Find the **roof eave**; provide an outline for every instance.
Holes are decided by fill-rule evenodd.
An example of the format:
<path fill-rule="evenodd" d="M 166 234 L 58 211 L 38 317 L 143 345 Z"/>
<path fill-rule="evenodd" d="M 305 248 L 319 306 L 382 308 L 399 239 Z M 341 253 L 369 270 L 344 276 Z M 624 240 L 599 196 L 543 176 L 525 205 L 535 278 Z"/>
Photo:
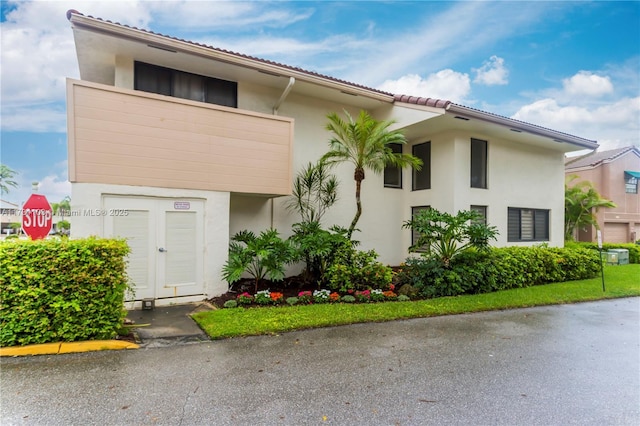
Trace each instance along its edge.
<path fill-rule="evenodd" d="M 596 149 L 600 145 L 595 141 L 586 139 L 542 127 L 532 124 L 486 112 L 456 104 L 450 103 L 445 108 L 449 113 L 466 118 L 480 120 L 503 126 L 521 132 L 526 132 L 534 135 L 551 139 L 556 142 L 561 143 L 566 143 L 578 146 L 585 149 Z"/>
<path fill-rule="evenodd" d="M 200 56 L 270 74 L 294 78 L 298 81 L 302 81 L 334 89 L 350 95 L 362 96 L 388 103 L 393 103 L 394 95 L 339 81 L 272 63 L 265 61 L 244 57 L 207 46 L 176 39 L 131 27 L 82 15 L 75 11 L 69 11 L 67 15 L 70 22 L 75 27 L 135 41 L 143 42 L 154 47 Z"/>

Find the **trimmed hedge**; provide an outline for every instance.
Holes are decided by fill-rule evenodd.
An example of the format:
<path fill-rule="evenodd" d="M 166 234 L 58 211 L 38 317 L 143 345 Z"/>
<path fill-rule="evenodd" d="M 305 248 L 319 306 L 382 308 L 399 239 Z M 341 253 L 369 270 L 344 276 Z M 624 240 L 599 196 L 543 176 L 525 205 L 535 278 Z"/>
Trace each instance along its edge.
<path fill-rule="evenodd" d="M 489 292 L 549 283 L 592 278 L 599 273 L 601 265 L 600 257 L 597 251 L 583 248 L 505 247 L 482 251 L 468 250 L 455 257 L 447 268 L 440 260 L 433 258 L 409 258 L 396 277 L 398 285 L 410 284 L 417 291 L 419 296 L 427 298 Z"/>
<path fill-rule="evenodd" d="M 123 305 L 125 291 L 129 288 L 125 257 L 130 252 L 125 240 L 92 238 L 72 240 L 64 238 L 47 240 L 11 240 L 0 243 L 0 346 L 10 346 L 63 341 L 74 341 L 98 339 L 109 339 L 115 337 L 126 315 Z"/>
<path fill-rule="evenodd" d="M 629 263 L 633 263 L 637 264 L 640 263 L 640 244 L 628 243 L 603 243 L 603 253 L 611 249 L 627 249 L 629 252 Z M 594 250 L 598 250 L 597 243 L 585 242 L 567 242 L 564 247 L 572 248 L 579 247 Z"/>

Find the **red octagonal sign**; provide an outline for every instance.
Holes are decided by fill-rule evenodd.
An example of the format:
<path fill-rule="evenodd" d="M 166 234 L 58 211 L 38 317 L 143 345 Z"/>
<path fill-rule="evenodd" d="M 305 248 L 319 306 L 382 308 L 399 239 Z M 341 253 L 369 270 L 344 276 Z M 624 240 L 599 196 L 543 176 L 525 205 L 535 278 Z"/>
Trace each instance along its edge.
<path fill-rule="evenodd" d="M 23 206 L 22 217 L 22 228 L 26 234 L 34 240 L 45 238 L 49 233 L 51 231 L 53 219 L 51 206 L 44 195 L 32 194 Z"/>

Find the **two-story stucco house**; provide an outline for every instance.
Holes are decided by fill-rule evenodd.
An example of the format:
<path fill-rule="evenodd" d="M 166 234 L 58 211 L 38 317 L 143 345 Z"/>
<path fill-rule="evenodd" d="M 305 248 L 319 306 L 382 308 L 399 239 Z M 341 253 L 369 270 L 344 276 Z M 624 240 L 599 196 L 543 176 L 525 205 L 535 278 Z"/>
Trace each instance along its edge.
<path fill-rule="evenodd" d="M 375 249 L 383 262 L 393 265 L 405 260 L 411 241 L 411 232 L 400 227 L 415 211 L 428 206 L 452 213 L 465 209 L 477 209 L 500 231 L 497 246 L 542 243 L 563 246 L 563 209 L 564 153 L 597 147 L 596 142 L 438 99 L 396 95 L 305 70 L 87 16 L 71 10 L 67 15 L 73 29 L 81 79 L 67 81 L 69 170 L 74 209 L 88 213 L 72 217 L 74 237 L 94 235 L 127 237 L 131 246 L 130 273 L 137 287 L 137 298 L 155 298 L 160 303 L 195 300 L 220 294 L 228 289 L 219 272 L 226 260 L 230 236 L 244 228 L 258 232 L 273 226 L 287 237 L 298 218 L 284 207 L 295 175 L 307 162 L 319 159 L 328 150 L 327 113 L 348 110 L 353 116 L 363 109 L 379 120 L 395 120 L 410 142 L 397 148 L 420 157 L 425 164 L 421 171 L 389 170 L 382 175 L 367 174 L 362 193 L 363 211 L 355 237 L 364 249 Z M 324 225 L 348 226 L 355 212 L 353 169 L 345 165 L 334 170 L 341 182 L 340 200 L 324 218 Z"/>
<path fill-rule="evenodd" d="M 638 190 L 638 180 L 640 180 L 640 148 L 633 146 L 628 146 L 622 148 L 594 152 L 581 156 L 567 159 L 565 170 L 567 176 L 578 176 L 571 182 L 589 181 L 603 198 L 613 201 L 617 206 L 613 208 L 600 209 L 596 212 L 597 222 L 605 242 L 618 243 L 625 243 L 634 242 L 640 239 L 640 194 Z M 578 230 L 577 240 L 582 241 L 596 242 L 596 233 L 593 227 Z"/>

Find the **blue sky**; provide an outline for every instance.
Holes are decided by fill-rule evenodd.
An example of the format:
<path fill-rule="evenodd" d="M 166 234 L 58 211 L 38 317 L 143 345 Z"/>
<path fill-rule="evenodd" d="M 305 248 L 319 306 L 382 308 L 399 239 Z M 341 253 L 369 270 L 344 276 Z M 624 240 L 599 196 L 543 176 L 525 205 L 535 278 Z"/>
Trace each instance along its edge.
<path fill-rule="evenodd" d="M 123 1 L 50 1 L 19 2 L 1 1 L 1 134 L 0 161 L 20 173 L 16 178 L 21 187 L 1 196 L 4 200 L 19 203 L 27 199 L 33 181 L 40 181 L 40 191 L 55 203 L 71 193 L 67 175 L 66 124 L 64 78 L 79 78 L 72 33 L 64 12 L 74 8 L 82 13 L 299 67 L 390 92 L 439 98 L 598 141 L 606 149 L 640 143 L 640 2 L 564 2 L 444 1 L 386 2 L 350 1 L 321 2 Z"/>

